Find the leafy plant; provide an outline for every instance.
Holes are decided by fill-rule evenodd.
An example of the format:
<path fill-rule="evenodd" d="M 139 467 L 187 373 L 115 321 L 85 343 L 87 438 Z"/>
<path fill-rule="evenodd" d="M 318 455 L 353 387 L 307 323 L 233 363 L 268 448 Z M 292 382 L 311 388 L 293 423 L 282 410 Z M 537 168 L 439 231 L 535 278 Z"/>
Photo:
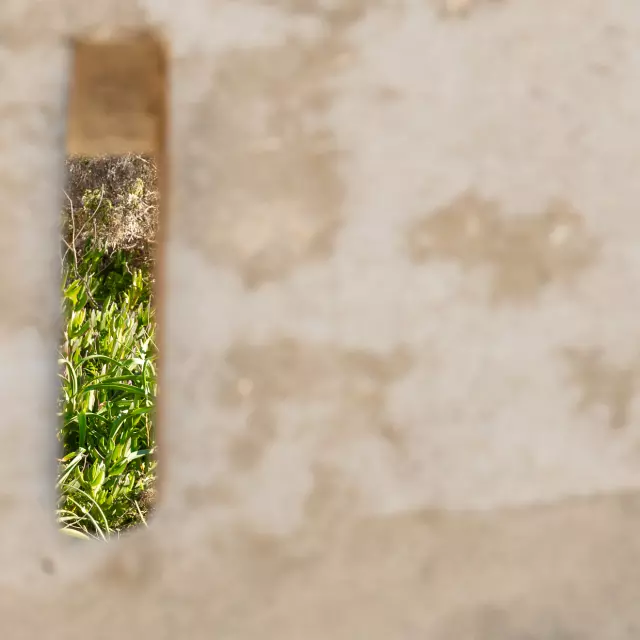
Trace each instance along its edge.
<path fill-rule="evenodd" d="M 116 533 L 146 520 L 152 502 L 155 467 L 155 439 L 152 420 L 157 383 L 154 309 L 152 305 L 152 280 L 148 272 L 131 268 L 126 252 L 109 253 L 91 247 L 84 252 L 80 261 L 63 265 L 63 295 L 62 308 L 65 324 L 59 359 L 61 384 L 59 441 L 63 450 L 60 462 L 58 520 L 64 532 L 79 536 L 106 539 L 109 534 Z"/>

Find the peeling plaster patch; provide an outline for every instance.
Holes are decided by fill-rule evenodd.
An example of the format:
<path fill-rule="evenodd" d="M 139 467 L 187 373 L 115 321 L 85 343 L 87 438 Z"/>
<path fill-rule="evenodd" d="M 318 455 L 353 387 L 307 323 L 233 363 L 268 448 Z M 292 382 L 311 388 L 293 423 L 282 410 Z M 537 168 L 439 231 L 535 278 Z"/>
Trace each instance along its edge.
<path fill-rule="evenodd" d="M 416 264 L 424 264 L 433 261 L 449 261 L 457 264 L 465 271 L 488 267 L 491 274 L 491 302 L 496 303 L 513 303 L 532 302 L 545 287 L 556 282 L 573 283 L 578 276 L 595 261 L 598 245 L 586 231 L 582 217 L 564 200 L 553 200 L 541 213 L 526 215 L 505 215 L 497 202 L 483 198 L 471 190 L 460 195 L 449 203 L 435 210 L 409 226 L 406 237 L 410 259 Z"/>

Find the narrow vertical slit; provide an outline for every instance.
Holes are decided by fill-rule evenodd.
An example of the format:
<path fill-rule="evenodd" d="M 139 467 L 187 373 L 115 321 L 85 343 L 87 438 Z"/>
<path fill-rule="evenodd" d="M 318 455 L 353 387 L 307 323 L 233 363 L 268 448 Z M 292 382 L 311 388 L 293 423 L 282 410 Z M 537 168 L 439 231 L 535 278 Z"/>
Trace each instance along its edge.
<path fill-rule="evenodd" d="M 157 367 L 159 335 L 157 321 L 161 243 L 160 204 L 165 198 L 166 63 L 163 45 L 144 33 L 106 42 L 74 42 L 68 120 L 66 181 L 61 225 L 62 315 L 62 336 L 59 353 L 60 399 L 58 488 L 57 520 L 63 532 L 75 537 L 103 539 L 147 523 L 157 501 Z"/>

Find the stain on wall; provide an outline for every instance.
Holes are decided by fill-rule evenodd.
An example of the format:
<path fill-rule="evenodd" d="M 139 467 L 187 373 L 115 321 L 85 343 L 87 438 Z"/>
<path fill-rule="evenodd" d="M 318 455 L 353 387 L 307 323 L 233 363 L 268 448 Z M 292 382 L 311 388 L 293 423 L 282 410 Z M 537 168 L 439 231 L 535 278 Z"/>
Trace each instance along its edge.
<path fill-rule="evenodd" d="M 586 413 L 600 407 L 607 408 L 609 424 L 612 428 L 620 428 L 628 426 L 631 416 L 632 403 L 637 392 L 640 379 L 640 362 L 636 359 L 624 365 L 609 362 L 602 350 L 595 348 L 585 349 L 569 348 L 564 350 L 562 355 L 568 364 L 571 381 L 579 391 L 579 398 L 576 408 L 579 413 Z"/>
<path fill-rule="evenodd" d="M 187 176 L 193 193 L 206 192 L 210 197 L 192 212 L 182 231 L 191 245 L 199 248 L 211 262 L 233 269 L 249 289 L 284 278 L 299 266 L 331 256 L 336 235 L 344 222 L 342 208 L 345 190 L 339 167 L 342 149 L 325 119 L 335 95 L 335 79 L 345 65 L 353 64 L 356 53 L 348 42 L 348 31 L 374 7 L 359 0 L 324 8 L 313 2 L 269 2 L 265 4 L 319 19 L 317 33 L 311 37 L 291 36 L 281 45 L 232 51 L 220 57 L 212 74 L 208 93 L 195 108 L 195 116 L 191 125 L 199 156 L 192 164 L 207 167 L 207 174 Z"/>
<path fill-rule="evenodd" d="M 328 448 L 335 441 L 343 441 L 358 435 L 374 434 L 382 438 L 392 446 L 398 445 L 399 431 L 386 413 L 387 391 L 391 385 L 405 375 L 411 367 L 411 355 L 401 347 L 386 356 L 363 350 L 344 349 L 328 344 L 308 344 L 289 338 L 284 338 L 267 344 L 257 345 L 238 343 L 230 348 L 226 355 L 229 375 L 219 382 L 218 396 L 224 406 L 249 408 L 245 431 L 231 443 L 231 456 L 238 469 L 249 469 L 258 464 L 267 447 L 274 441 L 278 433 L 278 412 L 285 406 L 290 410 L 297 411 L 295 421 L 299 430 L 312 429 L 321 430 L 321 438 Z"/>
<path fill-rule="evenodd" d="M 409 257 L 415 264 L 426 265 L 435 261 L 453 262 L 466 272 L 478 269 L 487 269 L 490 275 L 490 302 L 495 303 L 512 303 L 534 302 L 544 288 L 553 283 L 571 283 L 595 261 L 598 245 L 588 232 L 581 215 L 564 200 L 551 201 L 541 213 L 521 215 L 504 212 L 498 202 L 483 197 L 470 189 L 408 226 L 406 234 Z"/>
<path fill-rule="evenodd" d="M 462 18 L 466 17 L 472 12 L 484 5 L 491 5 L 502 4 L 505 0 L 437 0 L 440 13 L 444 18 Z"/>
<path fill-rule="evenodd" d="M 191 485 L 185 488 L 183 495 L 185 502 L 189 507 L 198 508 L 204 505 L 227 505 L 233 503 L 234 495 L 232 489 L 224 484 L 220 483 L 212 485 Z"/>
<path fill-rule="evenodd" d="M 336 27 L 342 27 L 347 26 L 355 20 L 359 20 L 368 8 L 381 4 L 380 2 L 365 0 L 348 0 L 338 3 L 323 3 L 316 0 L 261 0 L 262 4 L 275 7 L 293 14 L 307 15 L 319 17 L 326 21 L 329 26 Z"/>
<path fill-rule="evenodd" d="M 211 199 L 192 215 L 193 222 L 185 231 L 190 243 L 203 251 L 211 261 L 237 271 L 244 285 L 250 288 L 284 277 L 299 265 L 329 256 L 342 221 L 341 205 L 345 190 L 338 172 L 339 149 L 332 134 L 322 122 L 322 115 L 331 99 L 328 81 L 339 63 L 339 50 L 326 50 L 321 46 L 290 43 L 278 48 L 229 54 L 221 63 L 212 81 L 210 98 L 197 108 L 201 113 L 194 128 L 194 135 L 204 136 L 202 143 L 210 157 L 207 180 L 216 185 Z"/>
<path fill-rule="evenodd" d="M 583 629 L 580 633 L 567 625 L 572 622 L 559 614 L 555 620 L 547 611 L 535 616 L 525 610 L 516 603 L 512 608 L 508 609 L 490 605 L 481 606 L 474 610 L 463 610 L 451 615 L 436 633 L 435 640 L 449 640 L 455 638 L 472 638 L 476 640 L 577 640 L 585 637 Z M 577 620 L 573 625 L 577 629 L 579 625 Z"/>
<path fill-rule="evenodd" d="M 117 547 L 113 547 L 105 560 L 97 569 L 94 576 L 98 583 L 112 588 L 137 590 L 158 579 L 162 572 L 162 558 L 155 545 L 148 539 L 144 539 L 138 536 L 130 536 Z"/>

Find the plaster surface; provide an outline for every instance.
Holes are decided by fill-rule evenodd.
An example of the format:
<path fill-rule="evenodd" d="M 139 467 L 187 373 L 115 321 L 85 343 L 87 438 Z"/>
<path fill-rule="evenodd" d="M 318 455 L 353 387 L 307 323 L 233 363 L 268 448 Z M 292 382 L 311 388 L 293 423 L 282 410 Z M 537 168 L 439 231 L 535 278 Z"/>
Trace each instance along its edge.
<path fill-rule="evenodd" d="M 85 638 L 88 627 L 100 637 L 328 638 L 622 639 L 638 637 L 638 490 L 640 486 L 640 323 L 635 294 L 640 278 L 637 166 L 640 159 L 640 5 L 630 0 L 569 0 L 556 4 L 525 0 L 233 0 L 134 1 L 4 0 L 0 12 L 0 330 L 0 614 L 10 637 Z M 57 226 L 66 149 L 85 154 L 155 149 L 165 166 L 160 425 L 162 444 L 160 504 L 151 528 L 107 545 L 69 545 L 53 525 Z"/>

